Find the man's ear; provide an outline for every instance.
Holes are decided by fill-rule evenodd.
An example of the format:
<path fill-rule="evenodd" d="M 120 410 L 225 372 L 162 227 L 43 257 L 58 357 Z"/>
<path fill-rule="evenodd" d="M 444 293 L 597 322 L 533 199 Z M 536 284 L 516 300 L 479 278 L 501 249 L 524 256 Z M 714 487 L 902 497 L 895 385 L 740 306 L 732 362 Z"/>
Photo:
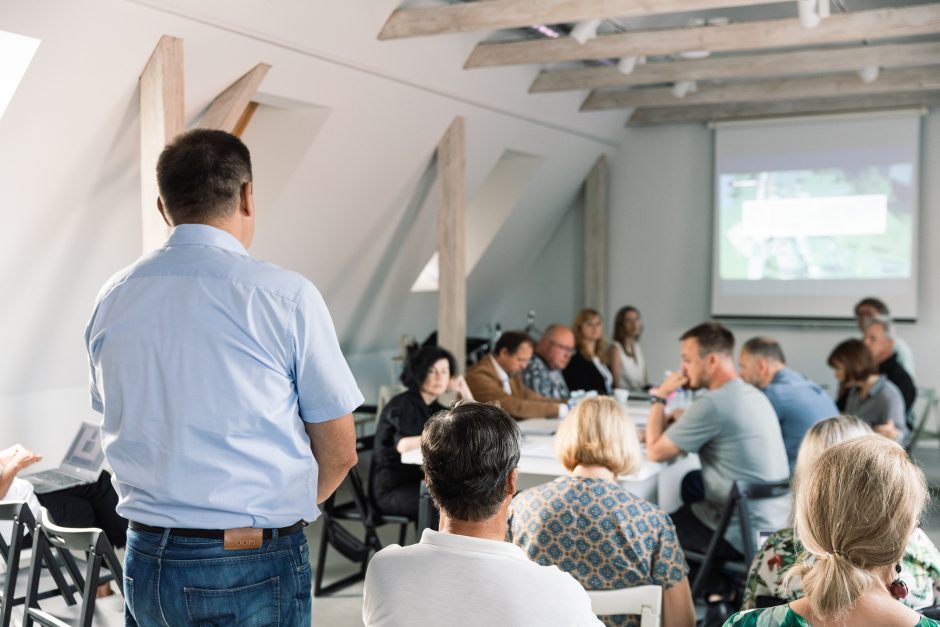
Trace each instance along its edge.
<path fill-rule="evenodd" d="M 157 209 L 164 221 L 168 227 L 172 228 L 173 226 L 167 214 L 161 199 L 158 195 L 157 202 Z"/>
<path fill-rule="evenodd" d="M 518 474 L 518 469 L 514 468 L 507 477 L 506 488 L 507 495 L 511 498 L 516 494 L 516 489 Z"/>
<path fill-rule="evenodd" d="M 253 197 L 253 185 L 250 181 L 242 184 L 240 192 L 240 196 L 239 211 L 246 217 L 253 217 L 255 211 Z"/>

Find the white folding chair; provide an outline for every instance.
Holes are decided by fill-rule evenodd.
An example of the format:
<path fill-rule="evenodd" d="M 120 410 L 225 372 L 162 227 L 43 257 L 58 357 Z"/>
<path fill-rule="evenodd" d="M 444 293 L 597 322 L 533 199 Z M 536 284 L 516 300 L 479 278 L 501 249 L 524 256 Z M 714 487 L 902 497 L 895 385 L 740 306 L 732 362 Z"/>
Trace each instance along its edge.
<path fill-rule="evenodd" d="M 662 586 L 647 585 L 637 587 L 609 590 L 588 590 L 593 612 L 600 616 L 625 614 L 641 616 L 640 627 L 660 627 L 662 620 Z"/>

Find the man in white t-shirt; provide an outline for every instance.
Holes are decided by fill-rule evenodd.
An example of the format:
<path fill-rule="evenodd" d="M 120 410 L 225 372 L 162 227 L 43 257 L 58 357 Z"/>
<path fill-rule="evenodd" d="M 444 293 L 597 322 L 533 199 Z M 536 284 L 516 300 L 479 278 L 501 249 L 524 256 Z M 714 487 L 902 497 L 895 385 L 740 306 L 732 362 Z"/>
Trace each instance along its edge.
<path fill-rule="evenodd" d="M 401 626 L 419 627 L 428 626 L 512 625 L 516 627 L 554 625 L 570 627 L 602 625 L 592 612 L 587 592 L 570 576 L 554 566 L 541 566 L 529 560 L 521 549 L 506 541 L 508 506 L 515 492 L 519 454 L 519 430 L 514 420 L 500 407 L 478 403 L 465 403 L 429 419 L 422 436 L 422 450 L 427 487 L 440 510 L 440 531 L 425 530 L 419 543 L 404 548 L 394 544 L 380 551 L 369 564 L 364 588 L 363 619 L 367 627 Z"/>

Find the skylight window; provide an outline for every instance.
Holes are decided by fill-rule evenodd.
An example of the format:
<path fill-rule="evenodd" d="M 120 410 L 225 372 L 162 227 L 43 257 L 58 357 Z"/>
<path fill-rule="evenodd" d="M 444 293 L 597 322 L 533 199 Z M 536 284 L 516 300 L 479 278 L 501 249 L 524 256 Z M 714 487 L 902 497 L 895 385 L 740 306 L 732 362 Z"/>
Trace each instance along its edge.
<path fill-rule="evenodd" d="M 29 37 L 0 30 L 0 59 L 4 59 L 0 66 L 0 118 L 1 118 L 18 87 L 40 43 L 39 39 Z"/>

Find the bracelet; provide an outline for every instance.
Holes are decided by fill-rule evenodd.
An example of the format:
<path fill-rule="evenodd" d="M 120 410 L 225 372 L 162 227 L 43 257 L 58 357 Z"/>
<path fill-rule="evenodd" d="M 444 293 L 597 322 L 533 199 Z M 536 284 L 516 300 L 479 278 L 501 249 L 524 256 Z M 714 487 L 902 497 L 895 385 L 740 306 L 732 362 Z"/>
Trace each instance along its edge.
<path fill-rule="evenodd" d="M 660 403 L 664 405 L 668 402 L 666 398 L 654 395 L 650 395 L 649 399 L 651 404 L 655 404 Z"/>

